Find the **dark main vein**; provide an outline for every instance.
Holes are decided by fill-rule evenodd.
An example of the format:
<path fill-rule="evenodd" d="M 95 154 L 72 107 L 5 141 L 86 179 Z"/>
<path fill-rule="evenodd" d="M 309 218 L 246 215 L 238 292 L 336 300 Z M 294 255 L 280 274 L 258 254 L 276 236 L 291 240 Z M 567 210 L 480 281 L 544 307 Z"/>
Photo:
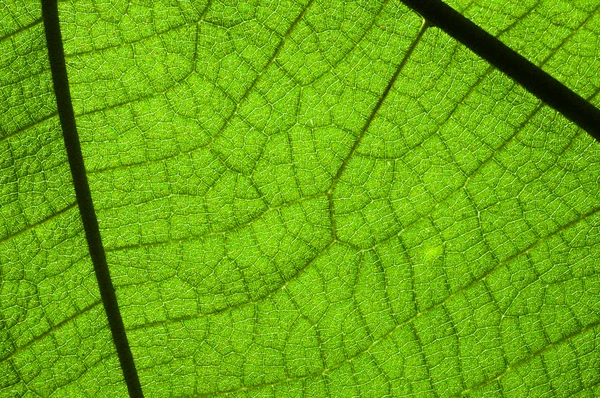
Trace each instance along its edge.
<path fill-rule="evenodd" d="M 103 246 L 84 165 L 70 94 L 59 22 L 57 0 L 42 0 L 42 11 L 52 76 L 58 111 L 78 205 L 85 232 L 90 254 L 104 307 L 127 387 L 131 397 L 143 397 L 143 394 L 120 312 L 116 296 L 107 265 L 105 251 Z"/>
<path fill-rule="evenodd" d="M 440 28 L 498 69 L 510 77 L 534 95 L 575 123 L 600 142 L 600 110 L 547 73 L 474 23 L 440 0 L 400 0 L 406 5 L 428 20 L 431 24 Z"/>

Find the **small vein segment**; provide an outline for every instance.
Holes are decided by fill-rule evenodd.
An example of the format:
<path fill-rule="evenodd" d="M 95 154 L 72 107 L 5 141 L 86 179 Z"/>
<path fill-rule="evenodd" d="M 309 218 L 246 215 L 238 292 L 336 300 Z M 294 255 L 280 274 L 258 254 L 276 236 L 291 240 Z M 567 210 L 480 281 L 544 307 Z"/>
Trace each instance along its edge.
<path fill-rule="evenodd" d="M 79 140 L 70 93 L 59 22 L 57 0 L 42 0 L 42 15 L 44 23 L 49 59 L 58 111 L 77 201 L 89 249 L 102 300 L 126 384 L 131 397 L 143 397 L 142 391 L 124 326 L 108 267 L 88 182 Z"/>

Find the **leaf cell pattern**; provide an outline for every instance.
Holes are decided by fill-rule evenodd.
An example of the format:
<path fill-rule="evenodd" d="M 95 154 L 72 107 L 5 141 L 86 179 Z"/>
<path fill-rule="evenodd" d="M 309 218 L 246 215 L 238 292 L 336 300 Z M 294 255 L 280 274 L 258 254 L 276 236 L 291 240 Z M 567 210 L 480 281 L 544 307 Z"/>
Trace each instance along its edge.
<path fill-rule="evenodd" d="M 600 147 L 591 137 L 397 1 L 281 1 L 232 2 L 211 0 L 203 2 L 60 2 L 59 10 L 72 98 L 90 186 L 109 267 L 145 396 L 243 396 L 592 397 L 600 395 L 600 262 Z M 0 396 L 127 396 L 127 392 L 96 283 L 75 198 L 55 102 L 39 5 L 10 1 L 0 27 L 0 95 L 6 105 L 0 114 L 0 282 L 1 322 Z M 598 8 L 585 1 L 457 1 L 448 2 L 596 105 L 600 86 L 596 40 L 600 31 Z"/>

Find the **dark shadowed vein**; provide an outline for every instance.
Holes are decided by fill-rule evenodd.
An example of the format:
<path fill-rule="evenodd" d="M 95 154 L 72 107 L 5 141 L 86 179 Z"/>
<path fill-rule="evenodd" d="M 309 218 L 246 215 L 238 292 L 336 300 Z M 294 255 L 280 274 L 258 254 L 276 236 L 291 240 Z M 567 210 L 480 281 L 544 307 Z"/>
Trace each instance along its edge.
<path fill-rule="evenodd" d="M 8 134 L 0 137 L 0 143 L 13 137 L 19 134 L 43 123 L 57 116 L 58 112 L 52 112 L 52 113 L 42 117 L 35 121 L 27 125 L 23 126 Z M 47 71 L 46 69 L 41 73 L 46 73 Z"/>
<path fill-rule="evenodd" d="M 406 5 L 428 20 L 431 24 L 440 28 L 501 71 L 513 79 L 531 93 L 575 123 L 600 142 L 600 110 L 537 66 L 449 6 L 439 0 L 400 0 Z"/>
<path fill-rule="evenodd" d="M 93 309 L 100 304 L 100 300 L 97 300 L 77 311 L 69 316 L 58 323 L 50 327 L 45 331 L 39 335 L 36 336 L 5 356 L 0 358 L 0 362 L 10 360 L 14 357 L 19 353 L 24 351 L 33 345 L 34 343 L 39 341 L 53 332 L 61 328 L 78 317 L 87 313 Z"/>
<path fill-rule="evenodd" d="M 410 45 L 385 88 L 361 129 L 351 148 L 334 175 L 330 186 L 327 191 L 327 195 L 329 204 L 329 215 L 332 232 L 332 236 L 335 241 L 338 241 L 335 218 L 333 195 L 340 178 L 360 144 L 376 115 L 389 94 L 399 75 L 420 41 L 429 25 L 427 21 L 424 20 L 415 38 Z"/>
<path fill-rule="evenodd" d="M 2 243 L 17 236 L 21 235 L 42 225 L 47 222 L 56 218 L 66 213 L 78 205 L 74 202 L 59 210 L 53 209 L 52 214 L 22 228 L 15 232 L 8 234 L 0 239 L 0 243 Z"/>
<path fill-rule="evenodd" d="M 96 216 L 88 183 L 71 101 L 58 15 L 58 6 L 56 0 L 42 0 L 42 10 L 49 58 L 58 112 L 62 129 L 76 196 L 82 221 L 102 300 L 127 387 L 131 397 L 143 397 L 141 387 L 125 331 L 114 288 L 110 276 Z"/>
<path fill-rule="evenodd" d="M 0 42 L 4 41 L 13 37 L 22 32 L 32 28 L 33 27 L 41 23 L 42 19 L 40 18 L 28 24 L 17 29 L 5 36 L 1 37 L 0 38 Z"/>

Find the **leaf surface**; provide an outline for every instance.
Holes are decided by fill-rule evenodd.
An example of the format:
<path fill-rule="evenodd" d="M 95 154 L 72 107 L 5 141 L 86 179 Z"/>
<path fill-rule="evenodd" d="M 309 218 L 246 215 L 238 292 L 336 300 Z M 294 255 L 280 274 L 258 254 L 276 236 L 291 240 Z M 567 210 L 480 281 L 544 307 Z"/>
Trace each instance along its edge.
<path fill-rule="evenodd" d="M 59 11 L 71 96 L 88 179 L 108 264 L 144 396 L 353 396 L 592 397 L 600 395 L 600 262 L 600 147 L 591 137 L 436 27 L 425 28 L 420 17 L 398 2 L 389 1 L 213 2 L 60 2 Z M 39 4 L 7 0 L 0 25 L 0 170 L 0 396 L 128 396 L 88 250 L 60 127 Z M 597 106 L 599 7 L 587 1 L 456 1 L 447 2 Z"/>

